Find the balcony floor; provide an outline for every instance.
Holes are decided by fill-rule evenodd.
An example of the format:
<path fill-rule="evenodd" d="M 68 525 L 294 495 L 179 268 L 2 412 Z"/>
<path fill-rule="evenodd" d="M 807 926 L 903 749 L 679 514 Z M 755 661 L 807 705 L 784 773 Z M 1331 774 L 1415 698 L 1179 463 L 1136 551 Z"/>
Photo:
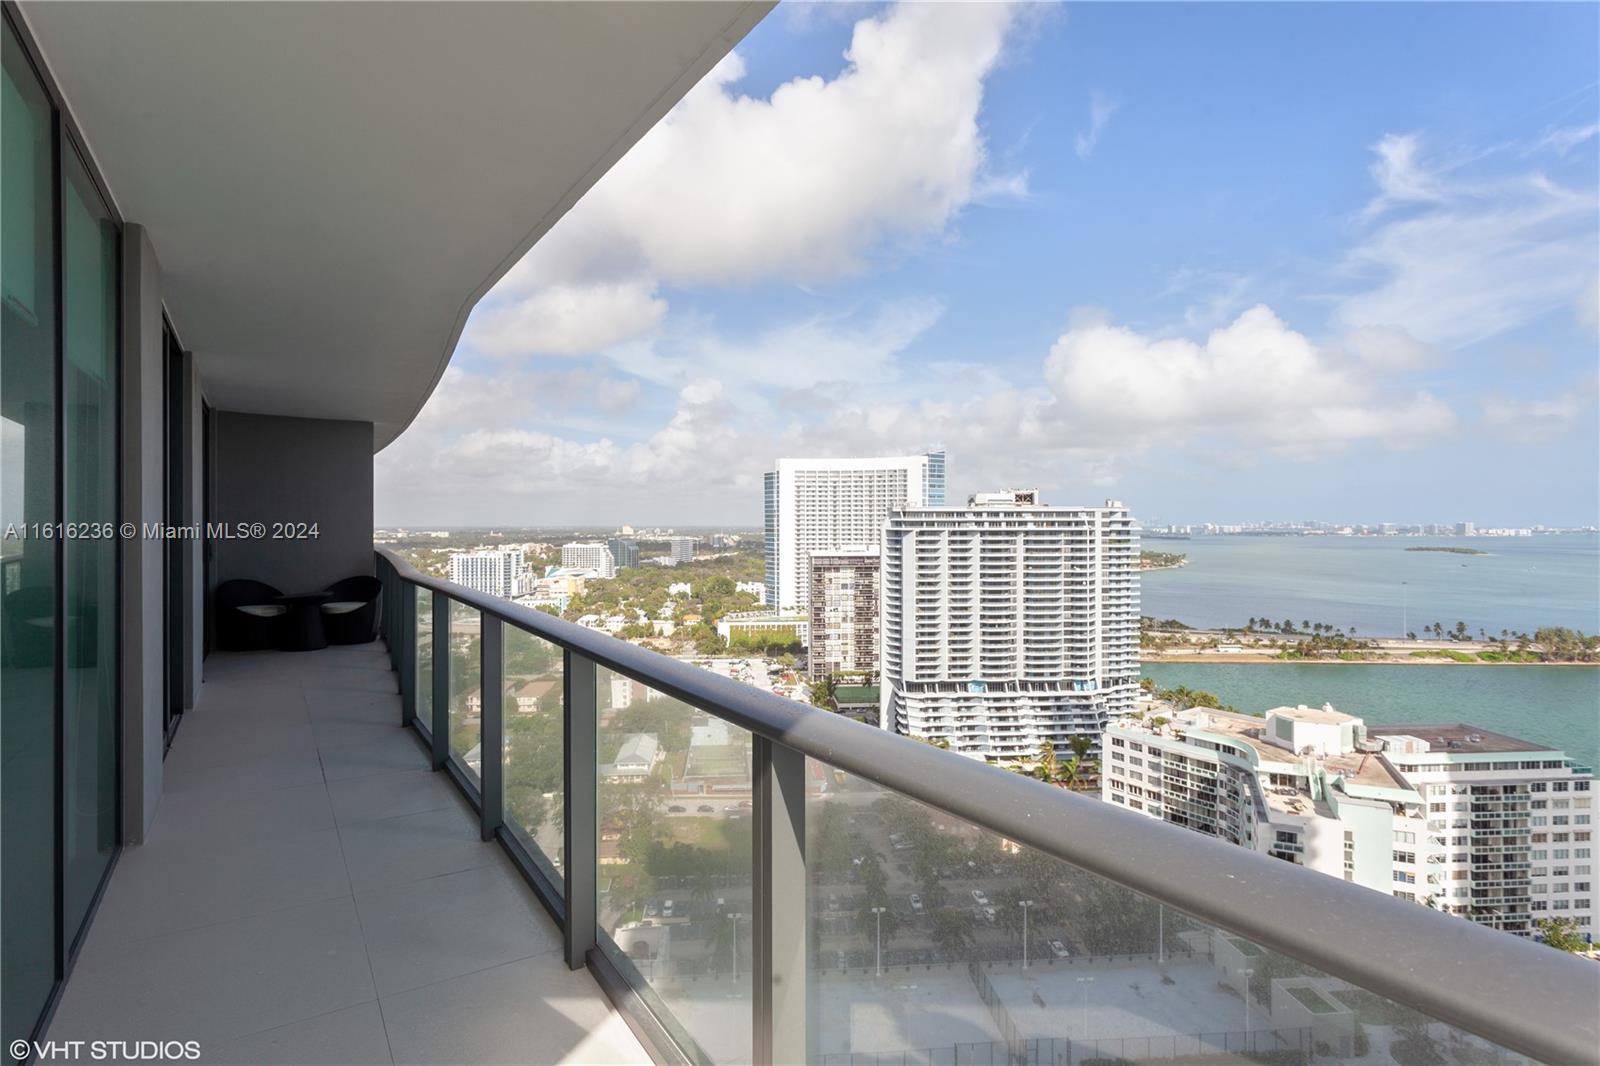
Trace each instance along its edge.
<path fill-rule="evenodd" d="M 214 654 L 195 708 L 183 721 L 166 761 L 164 794 L 147 843 L 124 849 L 46 1038 L 56 1040 L 196 1040 L 204 1063 L 643 1063 L 651 1060 L 587 972 L 566 969 L 558 930 L 497 845 L 480 842 L 476 815 L 445 775 L 432 773 L 417 738 L 399 726 L 399 696 L 381 644 L 308 653 Z"/>

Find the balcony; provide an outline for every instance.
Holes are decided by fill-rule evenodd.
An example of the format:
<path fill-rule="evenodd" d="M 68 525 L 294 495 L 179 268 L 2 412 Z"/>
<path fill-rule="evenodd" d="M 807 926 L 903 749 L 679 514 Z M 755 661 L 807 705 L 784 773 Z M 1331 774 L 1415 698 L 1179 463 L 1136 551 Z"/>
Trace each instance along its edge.
<path fill-rule="evenodd" d="M 116 866 L 46 1039 L 111 1040 L 175 1035 L 199 1041 L 203 1061 L 362 1063 L 472 1061 L 650 1062 L 649 1056 L 590 974 L 564 965 L 560 929 L 500 846 L 481 840 L 479 819 L 465 796 L 432 768 L 416 732 L 401 728 L 401 696 L 380 644 L 288 656 L 280 653 L 219 653 L 168 758 L 165 794 L 146 842 Z"/>
<path fill-rule="evenodd" d="M 1592 1046 L 1594 969 L 1546 948 L 745 687 L 692 666 L 413 571 L 383 554 L 385 644 L 292 657 L 271 653 L 220 657 L 173 749 L 166 797 L 147 845 L 126 855 L 113 877 L 49 1035 L 61 1039 L 176 1029 L 203 1040 L 209 1061 L 796 1061 L 929 1061 L 1047 1049 L 1062 1063 L 1111 1054 L 1312 1050 L 1303 1032 L 1273 1024 L 1266 1000 L 1247 1029 L 1237 1018 L 1235 954 L 1311 976 L 1333 996 L 1373 994 L 1425 1019 L 1435 1039 L 1578 1062 Z M 644 707 L 674 772 L 633 776 L 614 761 Z M 557 685 L 560 709 L 526 714 L 498 695 L 534 674 Z M 654 841 L 721 841 L 682 870 Z M 610 677 L 635 681 L 633 704 L 612 706 Z M 942 858 L 927 878 L 913 871 L 934 852 Z"/>

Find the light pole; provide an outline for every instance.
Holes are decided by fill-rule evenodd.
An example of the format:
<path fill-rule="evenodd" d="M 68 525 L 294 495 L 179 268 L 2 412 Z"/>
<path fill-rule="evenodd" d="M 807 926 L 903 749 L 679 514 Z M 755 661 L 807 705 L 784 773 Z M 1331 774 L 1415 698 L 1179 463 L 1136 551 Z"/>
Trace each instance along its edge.
<path fill-rule="evenodd" d="M 1158 903 L 1158 966 L 1164 966 L 1164 904 Z"/>
<path fill-rule="evenodd" d="M 1249 1011 L 1251 991 L 1250 978 L 1254 974 L 1255 969 L 1241 969 L 1241 974 L 1245 978 L 1243 991 L 1244 1009 L 1244 1031 L 1246 1035 L 1246 1043 L 1248 1046 L 1248 1034 L 1250 1030 L 1250 1022 Z"/>
<path fill-rule="evenodd" d="M 881 978 L 882 972 L 881 929 L 881 922 L 882 914 L 886 911 L 886 907 L 877 906 L 870 908 L 876 919 L 876 975 Z"/>
<path fill-rule="evenodd" d="M 1088 998 L 1089 994 L 1089 988 L 1095 979 L 1091 976 L 1081 976 L 1076 979 L 1082 989 L 1083 1001 L 1083 1038 L 1087 1040 L 1089 1028 Z"/>
<path fill-rule="evenodd" d="M 1028 947 L 1028 910 L 1035 902 L 1030 899 L 1018 900 L 1018 904 L 1022 911 L 1022 935 L 1023 939 L 1022 950 L 1022 969 L 1027 970 L 1029 966 Z"/>

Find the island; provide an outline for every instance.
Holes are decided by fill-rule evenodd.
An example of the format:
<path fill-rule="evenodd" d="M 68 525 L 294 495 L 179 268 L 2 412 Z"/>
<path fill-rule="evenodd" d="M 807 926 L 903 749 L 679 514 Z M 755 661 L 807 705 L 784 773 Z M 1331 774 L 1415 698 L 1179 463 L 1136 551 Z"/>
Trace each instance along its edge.
<path fill-rule="evenodd" d="M 1473 548 L 1445 546 L 1416 546 L 1403 549 L 1409 552 L 1428 552 L 1478 556 L 1488 555 L 1488 552 Z"/>
<path fill-rule="evenodd" d="M 1179 568 L 1186 565 L 1187 559 L 1185 554 L 1153 551 L 1141 551 L 1139 562 L 1142 571 Z"/>

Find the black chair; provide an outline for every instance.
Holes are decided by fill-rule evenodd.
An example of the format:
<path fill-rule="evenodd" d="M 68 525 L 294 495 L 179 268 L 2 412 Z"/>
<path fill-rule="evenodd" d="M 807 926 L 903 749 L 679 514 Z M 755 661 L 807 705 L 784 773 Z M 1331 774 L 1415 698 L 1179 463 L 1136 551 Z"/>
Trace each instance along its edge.
<path fill-rule="evenodd" d="M 280 642 L 284 617 L 289 609 L 278 601 L 283 593 L 267 583 L 245 579 L 236 579 L 221 583 L 214 594 L 217 614 L 217 642 L 220 650 L 244 651 L 277 648 Z"/>
<path fill-rule="evenodd" d="M 321 605 L 322 621 L 328 643 L 338 645 L 363 644 L 375 640 L 379 597 L 382 587 L 381 580 L 372 576 L 353 576 L 337 582 L 327 589 L 331 599 Z"/>

